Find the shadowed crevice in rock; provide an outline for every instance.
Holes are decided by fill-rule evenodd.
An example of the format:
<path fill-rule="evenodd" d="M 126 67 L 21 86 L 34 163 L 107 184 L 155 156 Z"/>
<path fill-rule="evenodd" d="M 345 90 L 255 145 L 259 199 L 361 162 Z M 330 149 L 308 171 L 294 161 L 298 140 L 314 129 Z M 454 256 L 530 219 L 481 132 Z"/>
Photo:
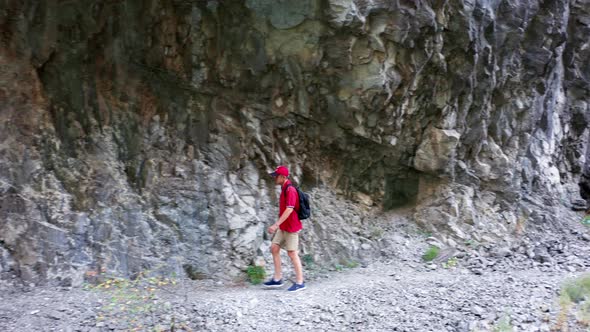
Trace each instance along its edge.
<path fill-rule="evenodd" d="M 398 207 L 410 206 L 416 203 L 419 190 L 419 177 L 415 174 L 410 173 L 404 177 L 391 177 L 387 178 L 385 186 L 385 193 L 383 201 L 383 209 L 388 210 Z"/>

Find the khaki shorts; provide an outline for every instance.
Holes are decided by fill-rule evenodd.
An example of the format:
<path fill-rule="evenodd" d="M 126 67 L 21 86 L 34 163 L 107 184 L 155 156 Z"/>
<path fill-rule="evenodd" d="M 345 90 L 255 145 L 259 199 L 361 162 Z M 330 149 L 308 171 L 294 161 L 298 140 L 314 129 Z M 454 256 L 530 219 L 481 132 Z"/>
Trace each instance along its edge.
<path fill-rule="evenodd" d="M 288 251 L 298 251 L 299 235 L 298 231 L 294 233 L 283 231 L 278 229 L 275 234 L 271 242 L 278 245 L 282 248 Z"/>

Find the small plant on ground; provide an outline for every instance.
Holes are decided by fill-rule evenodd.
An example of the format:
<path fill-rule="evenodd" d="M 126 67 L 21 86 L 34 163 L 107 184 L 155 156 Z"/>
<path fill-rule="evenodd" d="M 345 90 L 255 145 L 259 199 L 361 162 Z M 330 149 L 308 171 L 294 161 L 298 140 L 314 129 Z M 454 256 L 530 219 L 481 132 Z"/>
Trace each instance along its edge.
<path fill-rule="evenodd" d="M 583 326 L 590 327 L 590 273 L 583 276 L 567 282 L 562 286 L 559 299 L 560 311 L 557 318 L 556 329 L 563 330 L 567 330 L 567 323 L 569 314 L 572 309 L 577 309 L 574 313 L 579 323 Z"/>
<path fill-rule="evenodd" d="M 314 260 L 312 255 L 310 254 L 306 254 L 302 256 L 302 262 L 304 266 L 308 267 L 312 267 L 314 264 Z"/>
<path fill-rule="evenodd" d="M 452 268 L 457 266 L 457 263 L 458 261 L 456 257 L 452 257 L 447 260 L 447 261 L 442 264 L 443 268 L 447 269 Z"/>
<path fill-rule="evenodd" d="M 430 237 L 432 236 L 432 232 L 428 231 L 420 230 L 418 230 L 417 233 L 422 236 L 426 238 Z"/>
<path fill-rule="evenodd" d="M 355 268 L 359 266 L 359 263 L 353 260 L 342 259 L 339 263 L 334 266 L 336 271 L 342 271 L 345 269 L 350 269 Z"/>
<path fill-rule="evenodd" d="M 345 267 L 350 268 L 355 268 L 359 266 L 359 263 L 355 261 L 354 261 L 350 260 L 352 261 L 348 261 L 345 263 Z"/>
<path fill-rule="evenodd" d="M 249 266 L 247 269 L 247 274 L 249 279 L 252 284 L 256 285 L 261 283 L 264 279 L 266 275 L 266 273 L 263 267 L 261 266 Z"/>
<path fill-rule="evenodd" d="M 429 248 L 422 257 L 422 258 L 425 262 L 429 262 L 435 259 L 438 255 L 440 251 L 440 250 L 438 247 L 434 246 L 430 246 Z"/>
<path fill-rule="evenodd" d="M 383 229 L 379 227 L 373 226 L 372 228 L 371 226 L 370 236 L 371 238 L 376 240 L 381 239 L 384 233 L 384 231 Z"/>
<path fill-rule="evenodd" d="M 493 328 L 493 332 L 512 332 L 513 328 L 511 324 L 510 317 L 507 315 L 503 315 L 497 322 L 494 326 Z"/>
<path fill-rule="evenodd" d="M 587 211 L 585 216 L 584 217 L 581 221 L 582 224 L 586 226 L 590 226 L 590 209 L 587 210 L 589 211 Z"/>
<path fill-rule="evenodd" d="M 577 279 L 564 285 L 563 290 L 568 298 L 573 302 L 578 303 L 582 301 L 590 299 L 590 274 L 585 276 L 584 276 Z"/>
<path fill-rule="evenodd" d="M 171 308 L 164 307 L 156 301 L 156 291 L 164 289 L 164 286 L 170 285 L 174 285 L 178 282 L 173 278 L 169 278 L 158 276 L 148 277 L 149 271 L 140 272 L 134 279 L 130 279 L 107 275 L 106 271 L 95 273 L 91 271 L 86 275 L 95 276 L 98 274 L 103 281 L 97 284 L 84 284 L 84 290 L 97 292 L 102 296 L 106 296 L 106 302 L 98 309 L 97 318 L 97 322 L 112 322 L 116 324 L 121 324 L 130 330 L 144 330 L 148 327 L 142 321 L 144 317 L 153 317 L 156 312 L 170 312 Z M 156 325 L 155 320 L 147 325 Z"/>

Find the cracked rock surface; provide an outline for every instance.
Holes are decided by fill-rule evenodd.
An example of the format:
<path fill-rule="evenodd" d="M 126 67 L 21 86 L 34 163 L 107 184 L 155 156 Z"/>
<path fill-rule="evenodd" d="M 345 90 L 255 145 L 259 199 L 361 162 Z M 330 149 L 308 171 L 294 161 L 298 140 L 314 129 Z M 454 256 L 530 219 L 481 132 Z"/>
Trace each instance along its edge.
<path fill-rule="evenodd" d="M 266 227 L 276 219 L 278 193 L 266 174 L 279 164 L 289 165 L 294 179 L 313 196 L 313 216 L 304 227 L 302 253 L 324 267 L 348 261 L 370 262 L 381 257 L 388 247 L 379 236 L 398 223 L 396 216 L 375 225 L 374 220 L 383 210 L 409 212 L 403 217 L 434 237 L 441 247 L 465 250 L 472 242 L 498 249 L 495 255 L 507 257 L 507 250 L 515 250 L 541 264 L 555 264 L 578 271 L 583 264 L 576 258 L 548 259 L 562 244 L 536 242 L 568 222 L 577 222 L 590 197 L 589 101 L 590 71 L 590 4 L 589 0 L 515 1 L 411 1 L 317 0 L 287 1 L 261 0 L 229 1 L 30 1 L 0 0 L 0 278 L 38 285 L 79 286 L 100 270 L 131 277 L 147 269 L 169 274 L 235 279 L 250 265 L 270 260 Z M 476 270 L 490 265 L 473 261 Z"/>

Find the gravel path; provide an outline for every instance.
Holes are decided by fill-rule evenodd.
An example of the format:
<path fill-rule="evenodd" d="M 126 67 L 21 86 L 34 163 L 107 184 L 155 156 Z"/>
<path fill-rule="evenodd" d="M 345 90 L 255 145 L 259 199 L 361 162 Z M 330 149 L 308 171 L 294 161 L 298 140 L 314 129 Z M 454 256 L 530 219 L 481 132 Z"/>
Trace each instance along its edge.
<path fill-rule="evenodd" d="M 490 274 L 478 276 L 461 269 L 452 270 L 420 271 L 410 268 L 385 264 L 376 264 L 368 268 L 333 274 L 326 279 L 310 284 L 306 291 L 289 295 L 283 290 L 263 290 L 254 288 L 227 290 L 220 296 L 218 292 L 207 293 L 195 292 L 189 297 L 198 296 L 201 301 L 195 307 L 202 318 L 198 326 L 208 329 L 225 331 L 242 330 L 274 331 L 279 330 L 303 331 L 312 328 L 316 330 L 403 331 L 468 331 L 479 330 L 488 331 L 500 325 L 501 320 L 511 319 L 510 325 L 518 327 L 520 331 L 550 331 L 552 317 L 556 317 L 558 312 L 557 292 L 563 279 L 573 275 L 542 273 L 535 271 L 522 271 L 509 274 Z"/>
<path fill-rule="evenodd" d="M 387 245 L 380 260 L 356 268 L 325 271 L 309 267 L 305 268 L 308 289 L 294 294 L 286 292 L 290 282 L 281 289 L 266 289 L 246 283 L 224 283 L 212 280 L 169 279 L 144 277 L 135 282 L 107 283 L 79 288 L 39 287 L 12 287 L 0 280 L 0 332 L 9 331 L 259 331 L 449 331 L 457 332 L 478 331 L 514 332 L 519 331 L 590 331 L 583 321 L 590 323 L 590 307 L 587 300 L 572 306 L 564 316 L 558 296 L 565 282 L 586 274 L 590 269 L 590 231 L 571 221 L 553 229 L 548 226 L 539 231 L 533 231 L 513 245 L 484 245 L 470 250 L 444 249 L 432 263 L 424 263 L 421 258 L 432 240 L 401 224 L 396 224 L 396 230 L 385 233 Z M 575 317 L 583 306 L 587 307 L 588 317 Z M 456 264 L 447 269 L 450 257 L 457 257 Z M 286 265 L 286 276 L 292 275 L 290 267 Z"/>
<path fill-rule="evenodd" d="M 155 288 L 148 302 L 153 306 L 144 311 L 142 305 L 116 297 L 116 291 L 48 288 L 35 288 L 27 292 L 10 294 L 4 291 L 0 305 L 0 331 L 109 331 L 114 330 L 175 331 L 305 331 L 311 329 L 319 331 L 517 331 L 549 331 L 554 326 L 560 309 L 557 299 L 562 282 L 581 273 L 557 272 L 541 272 L 537 270 L 514 271 L 509 273 L 493 272 L 477 275 L 463 268 L 431 270 L 422 264 L 390 262 L 375 263 L 367 267 L 327 273 L 309 282 L 308 289 L 294 294 L 286 292 L 287 285 L 282 289 L 267 290 L 251 285 L 217 285 L 211 281 L 195 281 L 187 280 Z M 587 331 L 581 326 L 574 326 L 570 325 L 569 331 Z M 113 301 L 115 310 L 106 310 Z"/>

